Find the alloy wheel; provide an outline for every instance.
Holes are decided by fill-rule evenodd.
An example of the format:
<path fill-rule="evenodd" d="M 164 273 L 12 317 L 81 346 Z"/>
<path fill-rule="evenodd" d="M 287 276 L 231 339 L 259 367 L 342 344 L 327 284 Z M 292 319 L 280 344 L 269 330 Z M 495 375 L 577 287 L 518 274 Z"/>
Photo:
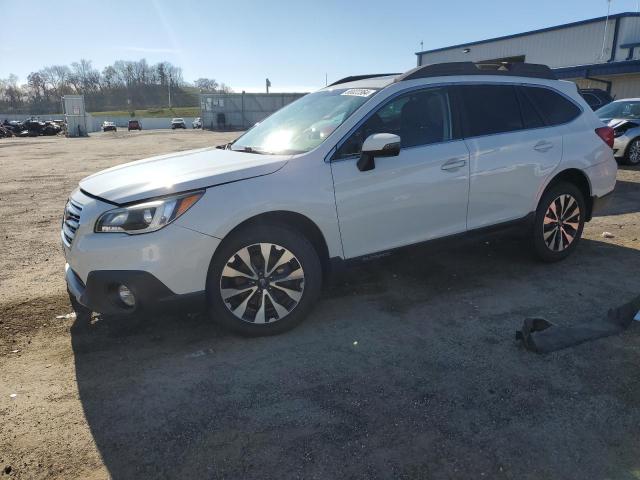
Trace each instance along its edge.
<path fill-rule="evenodd" d="M 578 233 L 580 222 L 580 209 L 577 201 L 571 194 L 562 194 L 551 202 L 545 214 L 543 225 L 543 236 L 545 243 L 549 249 L 555 252 L 561 252 L 568 248 L 574 241 Z"/>
<path fill-rule="evenodd" d="M 629 152 L 628 156 L 629 160 L 630 163 L 636 165 L 640 162 L 640 141 L 634 141 L 629 148 Z"/>
<path fill-rule="evenodd" d="M 246 322 L 259 324 L 270 323 L 281 320 L 292 312 L 301 300 L 304 289 L 304 272 L 300 263 L 293 253 L 279 245 L 271 243 L 258 243 L 241 248 L 225 263 L 220 280 L 220 292 L 224 304 L 233 315 Z"/>

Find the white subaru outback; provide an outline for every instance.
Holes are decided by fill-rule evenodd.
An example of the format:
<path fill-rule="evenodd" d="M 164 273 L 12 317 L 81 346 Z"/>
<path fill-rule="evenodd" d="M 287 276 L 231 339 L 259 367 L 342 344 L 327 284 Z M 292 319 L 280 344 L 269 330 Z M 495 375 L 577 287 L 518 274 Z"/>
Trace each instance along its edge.
<path fill-rule="evenodd" d="M 294 326 L 308 314 L 330 269 L 341 262 L 430 240 L 518 222 L 529 232 L 534 252 L 544 261 L 562 260 L 576 248 L 584 226 L 603 199 L 614 189 L 617 167 L 612 152 L 613 130 L 603 125 L 580 96 L 574 84 L 557 80 L 547 66 L 527 64 L 502 65 L 497 69 L 465 62 L 422 66 L 403 74 L 351 76 L 297 100 L 259 123 L 231 144 L 151 158 L 111 168 L 83 179 L 65 207 L 61 236 L 66 260 L 66 279 L 73 306 L 107 314 L 138 313 L 180 301 L 207 307 L 214 320 L 241 333 L 251 335 L 277 334 Z"/>

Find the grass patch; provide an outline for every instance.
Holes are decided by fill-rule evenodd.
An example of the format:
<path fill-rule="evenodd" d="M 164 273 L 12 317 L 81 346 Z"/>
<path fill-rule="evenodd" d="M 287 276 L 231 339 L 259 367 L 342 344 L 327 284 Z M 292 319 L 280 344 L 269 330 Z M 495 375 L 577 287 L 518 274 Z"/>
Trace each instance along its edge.
<path fill-rule="evenodd" d="M 200 116 L 200 111 L 199 107 L 176 107 L 174 108 L 158 108 L 139 110 L 135 110 L 135 118 L 156 118 L 179 117 L 196 117 Z M 96 116 L 113 116 L 111 117 L 121 116 L 130 117 L 130 112 L 126 110 L 116 110 L 114 111 L 90 112 L 91 115 Z"/>

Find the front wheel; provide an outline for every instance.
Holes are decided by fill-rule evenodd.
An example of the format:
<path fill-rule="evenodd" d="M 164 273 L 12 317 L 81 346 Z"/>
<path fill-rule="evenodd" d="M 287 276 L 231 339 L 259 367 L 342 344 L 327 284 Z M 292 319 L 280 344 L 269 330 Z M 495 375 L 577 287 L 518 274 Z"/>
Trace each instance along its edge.
<path fill-rule="evenodd" d="M 569 256 L 576 247 L 581 237 L 585 220 L 586 210 L 584 197 L 581 191 L 573 184 L 561 182 L 548 189 L 541 198 L 535 216 L 533 236 L 533 244 L 535 253 L 542 261 L 549 262 L 559 261 Z"/>
<path fill-rule="evenodd" d="M 635 166 L 640 165 L 640 138 L 632 140 L 628 147 L 625 155 L 625 159 L 626 163 Z"/>
<path fill-rule="evenodd" d="M 236 231 L 222 243 L 215 255 L 209 270 L 207 282 L 207 294 L 212 318 L 223 326 L 243 335 L 258 336 L 278 334 L 293 328 L 305 318 L 320 294 L 322 279 L 322 268 L 317 252 L 311 243 L 298 231 L 285 226 L 271 225 L 249 227 Z"/>

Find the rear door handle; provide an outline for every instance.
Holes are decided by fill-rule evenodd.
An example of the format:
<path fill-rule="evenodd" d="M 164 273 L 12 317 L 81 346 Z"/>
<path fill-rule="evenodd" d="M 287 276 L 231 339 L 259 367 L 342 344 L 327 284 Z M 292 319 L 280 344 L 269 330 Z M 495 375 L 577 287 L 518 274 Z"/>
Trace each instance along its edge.
<path fill-rule="evenodd" d="M 553 148 L 553 143 L 546 141 L 540 141 L 533 147 L 536 151 L 544 153 L 545 152 Z"/>
<path fill-rule="evenodd" d="M 442 165 L 441 169 L 445 171 L 451 171 L 456 170 L 466 165 L 466 159 L 458 158 L 453 158 L 448 160 Z"/>

